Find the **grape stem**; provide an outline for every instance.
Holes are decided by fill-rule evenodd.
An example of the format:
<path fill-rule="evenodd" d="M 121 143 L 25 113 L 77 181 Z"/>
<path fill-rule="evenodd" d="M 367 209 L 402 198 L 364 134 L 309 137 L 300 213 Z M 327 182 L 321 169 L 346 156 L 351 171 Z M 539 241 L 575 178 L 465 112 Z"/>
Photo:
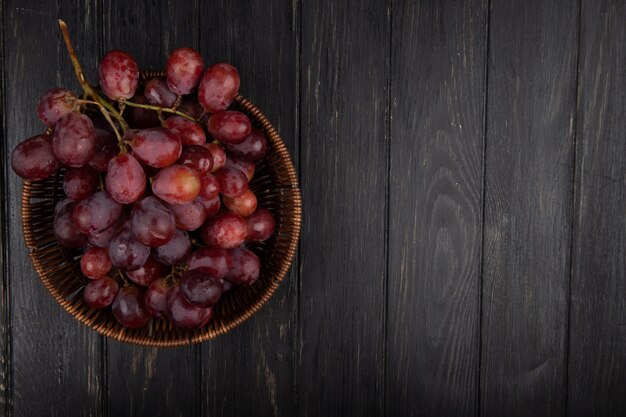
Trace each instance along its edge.
<path fill-rule="evenodd" d="M 123 140 L 115 124 L 106 110 L 99 102 L 88 100 L 79 99 L 77 100 L 79 104 L 91 104 L 97 106 L 105 118 L 112 127 L 117 138 L 119 144 L 123 147 Z"/>
<path fill-rule="evenodd" d="M 186 118 L 195 122 L 197 122 L 197 120 L 185 113 L 177 111 L 173 108 L 161 107 L 150 105 L 136 103 L 129 101 L 124 101 L 127 106 L 135 107 L 152 110 L 159 112 L 163 112 L 175 114 Z"/>

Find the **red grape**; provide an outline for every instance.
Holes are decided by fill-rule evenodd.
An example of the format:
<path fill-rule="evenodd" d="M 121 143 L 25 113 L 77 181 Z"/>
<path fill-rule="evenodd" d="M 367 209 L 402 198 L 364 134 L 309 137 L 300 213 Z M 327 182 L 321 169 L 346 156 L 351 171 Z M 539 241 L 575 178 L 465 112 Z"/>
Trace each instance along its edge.
<path fill-rule="evenodd" d="M 207 128 L 210 135 L 221 142 L 232 144 L 238 144 L 244 141 L 251 133 L 251 123 L 249 117 L 242 113 L 237 111 L 225 111 L 227 110 L 214 113 L 209 117 L 207 124 Z"/>
<path fill-rule="evenodd" d="M 210 150 L 213 157 L 213 167 L 212 172 L 216 171 L 223 167 L 227 159 L 226 154 L 223 148 L 219 145 L 215 143 L 209 143 L 203 146 Z"/>
<path fill-rule="evenodd" d="M 153 128 L 138 130 L 133 134 L 129 143 L 132 148 L 135 155 L 140 161 L 152 167 L 161 168 L 171 165 L 180 157 L 182 147 L 180 137 L 169 129 L 156 127 L 158 128 Z"/>
<path fill-rule="evenodd" d="M 70 204 L 73 204 L 74 202 L 72 199 L 68 198 L 63 198 L 63 199 L 57 202 L 54 209 L 54 216 L 57 216 L 61 211 L 64 208 Z"/>
<path fill-rule="evenodd" d="M 240 78 L 236 68 L 227 63 L 219 63 L 209 67 L 204 74 L 198 88 L 198 101 L 206 111 L 213 113 L 218 111 L 227 109 L 238 93 L 240 82 Z"/>
<path fill-rule="evenodd" d="M 241 158 L 229 156 L 226 161 L 224 167 L 231 167 L 236 168 L 242 171 L 246 176 L 248 180 L 252 179 L 255 173 L 255 166 L 254 162 Z"/>
<path fill-rule="evenodd" d="M 194 200 L 181 205 L 177 204 L 173 204 L 169 205 L 169 208 L 173 214 L 176 221 L 176 227 L 183 230 L 193 231 L 200 227 L 204 222 L 206 218 L 206 212 L 202 201 L 199 197 Z"/>
<path fill-rule="evenodd" d="M 81 167 L 90 161 L 95 152 L 95 132 L 94 127 L 89 117 L 83 114 L 75 113 L 69 113 L 61 118 L 56 124 L 53 136 L 53 149 L 56 156 L 63 164 L 73 167 Z"/>
<path fill-rule="evenodd" d="M 89 162 L 90 167 L 102 172 L 106 172 L 109 162 L 118 152 L 118 147 L 116 138 L 112 133 L 105 130 L 96 128 L 95 131 L 95 150 L 94 154 Z"/>
<path fill-rule="evenodd" d="M 154 110 L 128 106 L 125 111 L 128 116 L 127 120 L 130 126 L 141 129 L 161 126 L 161 121 L 159 120 L 157 112 L 153 111 Z M 150 104 L 142 92 L 135 95 L 129 101 L 140 104 Z"/>
<path fill-rule="evenodd" d="M 76 102 L 77 98 L 74 93 L 66 89 L 57 88 L 47 91 L 39 100 L 37 110 L 38 117 L 49 127 L 54 127 L 60 118 L 72 112 L 76 107 Z"/>
<path fill-rule="evenodd" d="M 177 134 L 180 138 L 183 145 L 203 145 L 206 141 L 206 135 L 202 127 L 198 123 L 181 116 L 176 115 L 166 119 L 164 126 Z"/>
<path fill-rule="evenodd" d="M 117 231 L 111 240 L 109 247 L 109 257 L 113 265 L 126 270 L 130 271 L 138 269 L 142 267 L 148 259 L 150 252 L 150 248 L 142 244 L 132 233 L 130 221 L 126 221 Z"/>
<path fill-rule="evenodd" d="M 85 244 L 86 238 L 75 225 L 72 219 L 72 211 L 75 207 L 75 203 L 69 203 L 59 210 L 55 216 L 53 222 L 53 227 L 55 238 L 61 246 L 74 248 L 81 247 Z"/>
<path fill-rule="evenodd" d="M 108 255 L 108 250 L 104 248 L 92 247 L 83 253 L 80 263 L 82 272 L 87 278 L 94 279 L 100 278 L 108 274 L 111 269 L 112 265 Z"/>
<path fill-rule="evenodd" d="M 209 246 L 225 248 L 235 248 L 245 241 L 247 230 L 247 223 L 243 218 L 235 214 L 227 212 L 221 212 L 206 221 L 206 223 L 200 228 L 201 238 Z"/>
<path fill-rule="evenodd" d="M 183 147 L 182 152 L 178 160 L 177 164 L 188 166 L 192 168 L 202 175 L 211 171 L 213 164 L 213 158 L 211 152 L 205 147 L 198 145 L 187 145 Z"/>
<path fill-rule="evenodd" d="M 201 201 L 205 209 L 206 218 L 208 218 L 216 214 L 219 210 L 221 206 L 219 195 L 218 195 L 211 199 L 205 199 L 201 198 Z"/>
<path fill-rule="evenodd" d="M 187 232 L 177 229 L 171 240 L 167 243 L 156 248 L 154 254 L 156 259 L 160 262 L 167 265 L 173 265 L 185 259 L 191 252 L 191 241 L 187 233 Z"/>
<path fill-rule="evenodd" d="M 171 268 L 159 262 L 151 255 L 148 258 L 142 267 L 133 271 L 126 271 L 126 276 L 135 283 L 142 286 L 147 286 L 157 279 L 165 277 L 171 272 Z"/>
<path fill-rule="evenodd" d="M 170 108 L 176 103 L 177 96 L 169 90 L 168 86 L 164 78 L 159 77 L 155 77 L 147 83 L 144 89 L 144 95 L 149 103 L 157 106 Z"/>
<path fill-rule="evenodd" d="M 260 272 L 260 262 L 258 257 L 252 251 L 241 248 L 236 248 L 231 250 L 232 262 L 232 267 L 226 279 L 235 285 L 246 286 L 251 285 L 258 279 Z"/>
<path fill-rule="evenodd" d="M 100 191 L 95 193 L 91 196 L 81 201 L 74 207 L 72 217 L 76 226 L 82 233 L 89 234 L 96 232 L 102 231 L 114 223 L 120 216 L 123 207 L 111 197 L 107 191 Z"/>
<path fill-rule="evenodd" d="M 257 206 L 257 199 L 255 194 L 251 190 L 247 190 L 240 196 L 236 197 L 232 197 L 224 196 L 223 200 L 224 204 L 228 210 L 243 217 L 248 217 L 256 210 Z"/>
<path fill-rule="evenodd" d="M 188 270 L 201 270 L 211 276 L 218 278 L 223 278 L 227 276 L 232 265 L 232 259 L 228 250 L 220 248 L 200 248 L 193 252 L 189 259 L 189 263 Z"/>
<path fill-rule="evenodd" d="M 11 166 L 15 173 L 24 179 L 32 181 L 38 181 L 50 177 L 61 165 L 53 150 L 50 136 L 46 135 L 39 135 L 25 140 L 17 145 L 13 151 L 11 157 Z"/>
<path fill-rule="evenodd" d="M 180 48 L 173 51 L 168 58 L 166 69 L 167 83 L 171 91 L 179 95 L 189 94 L 198 84 L 202 75 L 202 71 L 204 66 L 204 62 L 202 57 L 198 52 L 191 48 Z"/>
<path fill-rule="evenodd" d="M 198 173 L 189 167 L 175 164 L 163 169 L 154 176 L 152 184 L 152 189 L 155 195 L 170 204 L 182 204 L 192 201 L 198 196 L 201 184 L 200 178 Z"/>
<path fill-rule="evenodd" d="M 128 153 L 123 153 L 113 157 L 109 163 L 105 181 L 106 188 L 114 199 L 120 203 L 127 204 L 134 202 L 142 196 L 145 190 L 146 184 L 146 176 L 140 164 L 133 156 Z"/>
<path fill-rule="evenodd" d="M 245 174 L 239 169 L 232 167 L 223 167 L 214 174 L 215 177 L 220 187 L 220 191 L 224 196 L 235 197 L 242 195 L 248 188 L 248 180 Z"/>
<path fill-rule="evenodd" d="M 190 303 L 199 307 L 211 307 L 216 304 L 219 300 L 223 291 L 223 279 L 212 277 L 202 270 L 196 269 L 187 271 L 182 275 L 180 283 L 180 290 L 185 299 Z"/>
<path fill-rule="evenodd" d="M 171 321 L 177 326 L 182 328 L 191 329 L 198 328 L 206 324 L 212 316 L 212 309 L 195 306 L 188 302 L 183 296 L 179 285 L 170 288 L 167 298 L 168 315 Z"/>
<path fill-rule="evenodd" d="M 264 156 L 267 150 L 268 142 L 264 134 L 260 131 L 254 128 L 252 128 L 251 134 L 242 142 L 238 144 L 224 143 L 224 144 L 233 155 L 255 162 L 261 160 Z"/>
<path fill-rule="evenodd" d="M 74 200 L 81 200 L 88 197 L 96 192 L 99 184 L 99 175 L 94 169 L 88 166 L 77 168 L 72 168 L 68 169 L 63 178 L 63 186 L 65 194 L 70 198 Z"/>
<path fill-rule="evenodd" d="M 151 318 L 144 304 L 144 291 L 136 286 L 126 286 L 119 289 L 118 293 L 112 304 L 112 313 L 118 322 L 125 327 L 130 328 L 137 328 L 142 327 L 148 324 Z"/>
<path fill-rule="evenodd" d="M 112 303 L 118 292 L 119 287 L 117 282 L 108 276 L 102 277 L 92 281 L 86 286 L 83 293 L 83 297 L 87 305 L 93 308 L 100 309 L 108 306 Z"/>
<path fill-rule="evenodd" d="M 170 287 L 167 282 L 166 278 L 159 278 L 151 282 L 144 295 L 144 301 L 146 310 L 155 318 L 165 318 L 167 315 L 167 298 Z"/>
<path fill-rule="evenodd" d="M 178 109 L 178 110 L 183 112 L 187 114 L 197 120 L 203 115 L 204 111 L 202 107 L 195 98 L 189 97 L 190 96 L 185 96 L 182 101 Z"/>
<path fill-rule="evenodd" d="M 138 84 L 139 76 L 138 66 L 132 55 L 126 52 L 118 50 L 111 50 L 102 58 L 99 68 L 99 78 L 101 89 L 106 96 L 113 100 L 124 99 L 128 99 L 134 96 Z"/>
<path fill-rule="evenodd" d="M 137 239 L 144 244 L 153 247 L 159 246 L 165 244 L 173 237 L 176 227 L 176 220 L 170 209 L 154 197 L 150 196 L 144 198 L 134 205 L 131 212 L 132 231 Z"/>
<path fill-rule="evenodd" d="M 247 220 L 248 227 L 247 228 L 247 240 L 257 242 L 261 242 L 266 240 L 274 234 L 275 222 L 273 215 L 265 208 L 258 208 Z"/>
<path fill-rule="evenodd" d="M 220 191 L 219 184 L 216 179 L 214 175 L 207 173 L 202 176 L 201 181 L 201 186 L 199 194 L 199 198 L 200 197 L 205 200 L 210 200 L 218 196 Z"/>
<path fill-rule="evenodd" d="M 103 230 L 99 231 L 90 232 L 87 236 L 89 243 L 95 246 L 102 248 L 108 248 L 111 240 L 117 231 L 126 220 L 128 220 L 128 216 L 126 212 L 122 210 L 120 217 L 112 224 Z"/>

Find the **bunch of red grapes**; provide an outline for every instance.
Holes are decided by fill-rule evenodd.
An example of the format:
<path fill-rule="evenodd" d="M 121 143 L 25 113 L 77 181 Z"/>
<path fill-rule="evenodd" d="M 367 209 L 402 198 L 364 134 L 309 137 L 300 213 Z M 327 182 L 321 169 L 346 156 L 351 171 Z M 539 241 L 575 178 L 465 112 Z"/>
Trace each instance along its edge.
<path fill-rule="evenodd" d="M 257 197 L 247 186 L 255 171 L 255 165 L 266 153 L 268 141 L 262 132 L 254 128 L 246 115 L 228 108 L 238 93 L 240 80 L 237 70 L 228 63 L 219 63 L 204 69 L 204 61 L 198 52 L 190 48 L 180 48 L 169 54 L 165 77 L 152 78 L 141 89 L 137 62 L 130 54 L 117 50 L 108 51 L 99 65 L 99 91 L 93 90 L 92 100 L 78 97 L 67 89 L 54 89 L 42 95 L 37 108 L 38 117 L 50 128 L 45 133 L 28 139 L 17 145 L 12 154 L 11 163 L 13 170 L 24 179 L 34 181 L 46 179 L 60 170 L 66 197 L 58 202 L 54 211 L 54 234 L 60 246 L 83 249 L 80 265 L 87 282 L 83 292 L 84 301 L 94 309 L 110 307 L 116 320 L 128 329 L 146 326 L 152 318 L 166 318 L 179 327 L 193 329 L 206 325 L 212 317 L 212 308 L 232 286 L 249 286 L 259 278 L 260 262 L 256 254 L 245 247 L 246 242 L 262 242 L 274 233 L 275 221 L 267 208 L 257 207 Z"/>

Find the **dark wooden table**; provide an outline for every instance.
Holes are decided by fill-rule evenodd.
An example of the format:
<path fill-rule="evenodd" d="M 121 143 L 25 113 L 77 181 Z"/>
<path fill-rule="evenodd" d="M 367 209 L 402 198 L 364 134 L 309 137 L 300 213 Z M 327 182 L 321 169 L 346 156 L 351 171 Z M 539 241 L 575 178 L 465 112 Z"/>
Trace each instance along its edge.
<path fill-rule="evenodd" d="M 3 126 L 2 289 L 0 411 L 13 416 L 392 416 L 626 416 L 626 3 L 622 0 L 311 1 L 283 0 L 249 2 L 221 1 L 70 1 L 2 0 L 2 122 Z M 242 92 L 260 106 L 281 131 L 299 170 L 304 200 L 303 232 L 298 256 L 282 288 L 262 311 L 238 329 L 202 345 L 166 350 L 141 348 L 109 341 L 70 318 L 45 290 L 30 264 L 20 227 L 21 180 L 7 167 L 10 152 L 17 142 L 43 130 L 33 111 L 37 98 L 55 85 L 79 89 L 56 26 L 56 17 L 65 18 L 91 81 L 96 80 L 97 61 L 110 47 L 132 51 L 143 68 L 162 68 L 168 52 L 179 45 L 197 47 L 208 62 L 231 61 L 242 74 Z"/>

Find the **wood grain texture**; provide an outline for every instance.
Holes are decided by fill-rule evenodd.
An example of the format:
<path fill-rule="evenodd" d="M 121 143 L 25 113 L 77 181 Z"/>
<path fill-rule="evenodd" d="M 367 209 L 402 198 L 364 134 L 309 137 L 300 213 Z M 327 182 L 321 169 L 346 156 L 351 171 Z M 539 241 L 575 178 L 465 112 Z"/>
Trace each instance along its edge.
<path fill-rule="evenodd" d="M 410 1 L 393 1 L 390 174 L 389 211 L 389 278 L 387 348 L 387 416 L 477 416 L 479 353 L 479 323 L 483 154 L 487 1 L 477 0 L 458 4 L 454 1 L 417 3 Z"/>
<path fill-rule="evenodd" d="M 572 207 L 571 203 L 576 81 L 578 2 L 574 0 L 514 2 L 495 0 L 491 2 L 485 176 L 484 263 L 482 313 L 481 416 L 562 416 L 565 411 L 566 396 L 567 296 L 569 277 Z"/>
<path fill-rule="evenodd" d="M 57 304 L 41 283 L 32 266 L 23 240 L 20 215 L 20 199 L 23 182 L 11 172 L 8 178 L 8 206 L 9 225 L 7 242 L 11 242 L 9 273 L 11 330 L 12 338 L 12 416 L 27 416 L 59 415 L 66 416 L 101 416 L 100 337 L 76 321 Z M 6 0 L 4 4 L 5 20 L 5 99 L 7 107 L 5 137 L 7 149 L 12 149 L 18 142 L 43 131 L 44 127 L 37 117 L 35 110 L 38 98 L 46 91 L 55 87 L 67 87 L 77 91 L 78 85 L 62 41 L 58 35 L 56 18 L 58 13 L 66 20 L 73 34 L 76 48 L 83 57 L 86 71 L 95 70 L 92 53 L 96 50 L 97 19 L 94 2 L 71 1 L 53 2 Z"/>
<path fill-rule="evenodd" d="M 200 399 L 197 394 L 199 389 L 198 356 L 199 348 L 194 346 L 172 349 L 145 348 L 110 341 L 107 346 L 108 398 L 108 416 L 139 415 L 171 417 L 176 416 L 184 417 L 197 415 Z M 105 2 L 103 31 L 104 40 L 101 54 L 113 48 L 127 50 L 135 56 L 141 68 L 150 69 L 164 69 L 169 52 L 176 48 L 186 46 L 197 48 L 198 20 L 198 9 L 195 1 L 182 2 L 171 0 L 156 3 L 119 1 Z"/>
<path fill-rule="evenodd" d="M 296 416 L 295 389 L 295 367 L 297 299 L 297 262 L 289 273 L 271 300 L 248 322 L 226 334 L 202 345 L 202 382 L 201 387 L 202 415 L 223 416 L 246 415 L 269 416 Z M 298 27 L 297 1 L 277 0 L 270 2 L 256 1 L 243 4 L 229 1 L 202 2 L 201 13 L 200 50 L 207 64 L 229 61 L 238 69 L 241 79 L 241 93 L 254 102 L 277 128 L 296 163 L 298 159 L 297 112 L 298 57 L 297 53 Z"/>
<path fill-rule="evenodd" d="M 354 0 L 338 3 L 302 2 L 301 139 L 301 173 L 304 207 L 301 255 L 299 375 L 298 373 L 300 416 L 341 416 L 345 415 L 376 416 L 384 414 L 384 329 L 386 261 L 386 211 L 388 140 L 386 133 L 387 122 L 389 39 L 390 34 L 389 11 L 386 3 Z"/>
<path fill-rule="evenodd" d="M 572 257 L 571 299 L 568 416 L 626 416 L 626 185 L 626 71 L 626 4 L 622 1 L 593 1 L 583 0 L 582 4 L 578 96 L 576 180 L 574 234 Z"/>

